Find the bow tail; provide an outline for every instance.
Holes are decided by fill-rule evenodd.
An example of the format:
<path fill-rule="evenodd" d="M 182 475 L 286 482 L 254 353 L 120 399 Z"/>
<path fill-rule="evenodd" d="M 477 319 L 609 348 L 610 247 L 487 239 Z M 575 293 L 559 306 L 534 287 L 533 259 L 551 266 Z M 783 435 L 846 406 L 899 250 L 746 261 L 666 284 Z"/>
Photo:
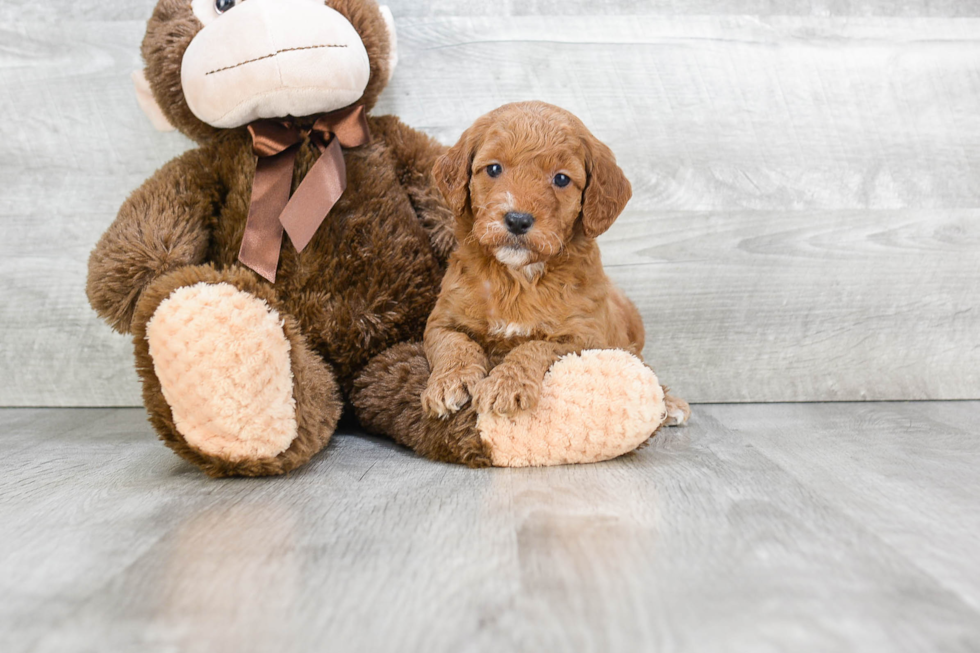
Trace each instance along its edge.
<path fill-rule="evenodd" d="M 286 205 L 279 217 L 279 221 L 285 230 L 297 252 L 302 252 L 326 217 L 346 189 L 346 168 L 340 141 L 333 137 Z"/>
<path fill-rule="evenodd" d="M 279 215 L 280 208 L 289 200 L 296 149 L 292 147 L 274 156 L 259 157 L 257 161 L 250 206 L 239 255 L 240 262 L 271 282 L 275 281 L 283 230 Z"/>

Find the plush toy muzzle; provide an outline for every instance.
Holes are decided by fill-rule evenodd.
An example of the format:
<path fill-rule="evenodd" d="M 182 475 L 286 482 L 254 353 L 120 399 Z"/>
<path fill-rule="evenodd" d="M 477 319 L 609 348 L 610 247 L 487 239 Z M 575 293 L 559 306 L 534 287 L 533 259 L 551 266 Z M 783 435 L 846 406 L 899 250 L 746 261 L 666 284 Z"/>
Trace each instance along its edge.
<path fill-rule="evenodd" d="M 370 64 L 366 49 L 356 30 L 344 16 L 317 0 L 239 0 L 234 4 L 225 0 L 219 8 L 213 0 L 193 0 L 194 13 L 204 26 L 191 42 L 182 58 L 181 83 L 189 109 L 202 121 L 216 128 L 235 128 L 259 119 L 320 114 L 348 106 L 362 97 L 370 77 Z"/>

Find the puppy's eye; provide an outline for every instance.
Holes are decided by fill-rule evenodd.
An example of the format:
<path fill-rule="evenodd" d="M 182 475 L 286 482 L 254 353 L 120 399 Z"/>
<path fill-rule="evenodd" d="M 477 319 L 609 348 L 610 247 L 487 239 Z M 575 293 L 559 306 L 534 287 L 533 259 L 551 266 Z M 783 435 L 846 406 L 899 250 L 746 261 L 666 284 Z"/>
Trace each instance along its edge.
<path fill-rule="evenodd" d="M 218 14 L 222 14 L 236 6 L 238 0 L 215 0 L 214 4 L 215 12 Z"/>
<path fill-rule="evenodd" d="M 570 177 L 562 173 L 558 173 L 553 179 L 553 183 L 560 188 L 566 187 L 571 181 Z"/>
<path fill-rule="evenodd" d="M 495 163 L 487 166 L 486 168 L 486 172 L 491 178 L 495 178 L 499 176 L 502 172 L 502 165 Z"/>

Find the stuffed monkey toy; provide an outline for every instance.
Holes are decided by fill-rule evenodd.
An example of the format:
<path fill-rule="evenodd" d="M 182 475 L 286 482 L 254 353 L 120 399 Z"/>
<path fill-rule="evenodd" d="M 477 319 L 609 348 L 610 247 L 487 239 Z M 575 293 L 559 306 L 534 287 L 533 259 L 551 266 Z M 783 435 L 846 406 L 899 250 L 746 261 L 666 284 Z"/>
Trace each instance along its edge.
<path fill-rule="evenodd" d="M 431 459 L 480 466 L 542 465 L 603 460 L 628 452 L 649 438 L 665 419 L 663 392 L 653 373 L 631 354 L 616 350 L 586 352 L 559 360 L 548 373 L 537 408 L 518 415 L 479 415 L 469 406 L 445 420 L 426 417 L 420 405 L 429 370 L 420 341 L 454 242 L 452 217 L 431 177 L 433 164 L 446 148 L 391 116 L 369 115 L 396 65 L 395 35 L 390 13 L 367 0 L 158 0 L 142 45 L 145 70 L 135 75 L 140 103 L 158 127 L 174 127 L 199 145 L 165 165 L 130 196 L 90 256 L 87 294 L 93 307 L 116 331 L 133 335 L 136 363 L 151 424 L 168 447 L 212 476 L 282 474 L 304 464 L 326 446 L 346 405 L 366 429 L 389 436 Z"/>

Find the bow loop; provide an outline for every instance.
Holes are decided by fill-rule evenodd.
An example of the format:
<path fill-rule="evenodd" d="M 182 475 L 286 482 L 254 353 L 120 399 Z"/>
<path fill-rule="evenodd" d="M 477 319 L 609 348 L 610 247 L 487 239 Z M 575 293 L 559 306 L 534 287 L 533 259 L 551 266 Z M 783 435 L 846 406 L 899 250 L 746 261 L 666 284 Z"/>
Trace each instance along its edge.
<path fill-rule="evenodd" d="M 271 282 L 275 280 L 284 229 L 298 252 L 302 252 L 346 188 L 346 168 L 341 147 L 349 148 L 363 145 L 371 140 L 363 105 L 321 115 L 310 129 L 303 130 L 290 121 L 260 120 L 248 126 L 257 160 L 250 207 L 239 256 L 241 262 Z M 290 199 L 289 195 L 298 143 L 308 137 L 320 151 L 320 155 Z"/>
<path fill-rule="evenodd" d="M 260 157 L 274 156 L 301 142 L 304 136 L 301 130 L 289 122 L 269 120 L 261 120 L 248 125 L 248 130 L 252 140 L 253 152 Z"/>
<path fill-rule="evenodd" d="M 329 134 L 333 135 L 339 140 L 342 147 L 349 148 L 361 146 L 367 143 L 370 137 L 366 114 L 361 105 L 351 108 L 330 113 L 320 117 L 312 127 L 315 132 L 326 135 L 325 142 L 330 142 Z"/>

